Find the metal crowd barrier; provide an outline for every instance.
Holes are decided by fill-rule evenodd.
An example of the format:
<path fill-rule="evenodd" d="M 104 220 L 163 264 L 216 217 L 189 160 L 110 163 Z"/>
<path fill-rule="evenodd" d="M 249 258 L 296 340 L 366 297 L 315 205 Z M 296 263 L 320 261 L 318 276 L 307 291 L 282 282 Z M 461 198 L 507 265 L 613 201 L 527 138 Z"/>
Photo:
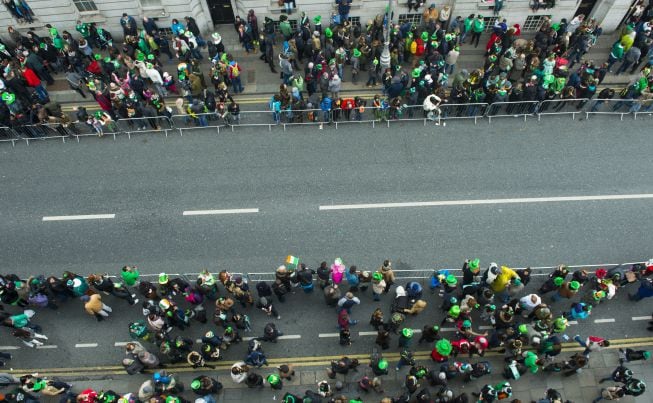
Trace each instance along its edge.
<path fill-rule="evenodd" d="M 537 109 L 538 122 L 542 115 L 563 114 L 571 114 L 573 119 L 575 119 L 575 115 L 581 113 L 583 108 L 589 100 L 588 98 L 575 98 L 571 99 L 562 99 L 546 100 L 541 102 Z"/>
<path fill-rule="evenodd" d="M 619 115 L 621 120 L 623 120 L 624 115 L 631 114 L 630 109 L 637 100 L 629 99 L 591 99 L 585 109 L 586 118 L 589 119 L 590 114 L 596 114 Z"/>
<path fill-rule="evenodd" d="M 538 110 L 539 102 L 537 101 L 516 101 L 514 102 L 497 102 L 490 104 L 484 116 L 488 118 L 489 123 L 491 123 L 492 118 L 501 117 L 516 117 L 523 116 L 525 122 L 528 116 L 534 116 Z"/>
<path fill-rule="evenodd" d="M 283 127 L 284 131 L 290 126 L 333 124 L 337 130 L 340 125 L 355 123 L 371 123 L 373 127 L 382 122 L 389 128 L 392 122 L 422 121 L 425 127 L 429 121 L 422 105 L 403 105 L 398 108 L 387 108 L 364 107 L 362 112 L 357 108 L 347 110 L 338 108 L 326 112 L 316 108 L 299 110 L 286 109 L 279 112 L 266 111 L 242 111 L 237 114 L 212 112 L 194 115 L 180 114 L 169 117 L 161 116 L 120 119 L 107 126 L 102 127 L 101 132 L 84 122 L 76 122 L 68 124 L 54 123 L 25 125 L 13 127 L 0 127 L 0 142 L 11 142 L 13 146 L 18 141 L 25 141 L 29 146 L 30 140 L 61 139 L 65 144 L 66 138 L 76 138 L 79 143 L 80 137 L 107 135 L 111 134 L 115 140 L 117 134 L 124 133 L 130 138 L 133 133 L 164 132 L 167 138 L 169 132 L 175 131 L 183 136 L 185 131 L 200 129 L 212 129 L 218 132 L 229 128 L 233 133 L 238 126 L 267 127 L 270 132 L 274 126 Z M 439 123 L 451 119 L 473 119 L 476 125 L 478 118 L 487 118 L 489 123 L 496 117 L 523 117 L 525 121 L 528 116 L 537 116 L 539 121 L 542 115 L 570 114 L 574 120 L 577 114 L 584 113 L 588 119 L 590 115 L 596 114 L 619 115 L 621 120 L 627 115 L 632 114 L 636 120 L 640 115 L 653 116 L 653 100 L 625 99 L 597 99 L 575 98 L 538 101 L 453 104 L 444 103 L 440 105 L 440 113 L 433 118 Z"/>
<path fill-rule="evenodd" d="M 483 117 L 488 108 L 489 104 L 485 103 L 449 104 L 445 103 L 440 105 L 441 114 L 440 115 L 439 121 L 453 119 L 474 119 L 474 123 L 477 124 L 477 119 Z"/>

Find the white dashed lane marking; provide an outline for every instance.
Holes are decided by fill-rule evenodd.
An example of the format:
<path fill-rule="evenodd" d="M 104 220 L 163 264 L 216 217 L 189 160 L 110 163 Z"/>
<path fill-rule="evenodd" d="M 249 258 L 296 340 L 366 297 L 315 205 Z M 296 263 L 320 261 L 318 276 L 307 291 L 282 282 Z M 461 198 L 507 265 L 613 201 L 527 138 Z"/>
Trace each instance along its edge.
<path fill-rule="evenodd" d="M 636 317 L 632 317 L 632 321 L 638 321 L 653 320 L 653 318 L 650 316 L 638 316 Z"/>
<path fill-rule="evenodd" d="M 79 344 L 75 344 L 75 348 L 93 348 L 98 347 L 98 343 L 77 343 Z"/>
<path fill-rule="evenodd" d="M 598 323 L 611 323 L 615 322 L 615 319 L 613 318 L 608 318 L 604 319 L 596 319 L 595 318 L 594 323 L 600 324 Z"/>
<path fill-rule="evenodd" d="M 38 346 L 35 348 L 40 349 L 56 349 L 59 347 L 56 345 L 44 345 L 42 346 Z"/>
<path fill-rule="evenodd" d="M 75 215 L 53 216 L 44 216 L 41 220 L 45 222 L 50 221 L 65 221 L 86 220 L 109 219 L 115 218 L 115 214 L 96 214 L 92 215 Z"/>

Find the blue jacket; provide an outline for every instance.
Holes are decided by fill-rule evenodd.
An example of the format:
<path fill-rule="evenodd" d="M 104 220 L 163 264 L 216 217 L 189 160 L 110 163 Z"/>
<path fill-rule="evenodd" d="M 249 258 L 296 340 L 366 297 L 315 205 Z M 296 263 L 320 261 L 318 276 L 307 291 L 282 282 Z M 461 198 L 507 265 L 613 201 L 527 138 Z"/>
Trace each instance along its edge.
<path fill-rule="evenodd" d="M 324 111 L 331 111 L 332 101 L 329 97 L 326 97 L 321 101 L 320 106 L 321 110 Z"/>

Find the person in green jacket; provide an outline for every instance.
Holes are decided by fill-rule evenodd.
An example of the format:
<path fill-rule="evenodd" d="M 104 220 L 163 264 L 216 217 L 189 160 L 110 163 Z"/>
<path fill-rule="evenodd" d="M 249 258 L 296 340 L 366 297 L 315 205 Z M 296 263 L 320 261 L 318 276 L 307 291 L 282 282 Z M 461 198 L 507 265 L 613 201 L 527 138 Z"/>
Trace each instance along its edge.
<path fill-rule="evenodd" d="M 280 18 L 279 30 L 282 34 L 284 36 L 284 40 L 289 41 L 292 37 L 292 28 L 287 16 L 283 15 Z"/>
<path fill-rule="evenodd" d="M 462 32 L 460 38 L 460 42 L 464 44 L 465 42 L 466 37 L 469 32 L 471 32 L 472 23 L 473 23 L 475 16 L 475 14 L 471 14 L 464 20 L 463 25 L 463 27 Z"/>
<path fill-rule="evenodd" d="M 140 274 L 136 266 L 123 266 L 121 273 L 121 277 L 126 286 L 130 287 L 134 286 L 137 282 Z"/>
<path fill-rule="evenodd" d="M 481 34 L 482 34 L 485 28 L 485 23 L 482 15 L 478 14 L 472 22 L 471 28 L 472 32 L 471 44 L 476 43 L 474 47 L 478 47 Z"/>
<path fill-rule="evenodd" d="M 612 72 L 612 66 L 618 61 L 622 60 L 624 55 L 624 47 L 619 40 L 618 42 L 617 40 L 613 46 L 607 62 L 608 66 L 607 67 L 609 72 Z"/>

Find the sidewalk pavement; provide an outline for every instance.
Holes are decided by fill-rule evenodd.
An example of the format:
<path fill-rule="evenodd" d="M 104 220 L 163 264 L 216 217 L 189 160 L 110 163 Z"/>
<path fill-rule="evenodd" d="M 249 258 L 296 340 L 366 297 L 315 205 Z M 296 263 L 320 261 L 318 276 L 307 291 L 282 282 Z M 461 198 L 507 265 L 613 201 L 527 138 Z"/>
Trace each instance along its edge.
<path fill-rule="evenodd" d="M 317 382 L 328 379 L 335 394 L 335 381 L 341 381 L 344 385 L 343 394 L 349 399 L 360 397 L 365 402 L 379 402 L 384 396 L 394 397 L 399 396 L 403 388 L 403 383 L 409 367 L 403 367 L 399 372 L 395 371 L 392 359 L 389 374 L 382 377 L 384 393 L 380 394 L 373 392 L 366 393 L 358 390 L 357 381 L 365 375 L 373 377 L 369 365 L 369 360 L 362 359 L 358 372 L 351 372 L 346 376 L 340 375 L 334 380 L 329 380 L 323 367 L 296 367 L 296 375 L 291 382 L 285 381 L 282 391 L 274 391 L 267 385 L 262 389 L 249 389 L 243 384 L 234 384 L 227 371 L 201 370 L 175 374 L 174 370 L 167 371 L 180 377 L 187 390 L 181 395 L 193 401 L 196 396 L 188 390 L 191 380 L 202 373 L 216 378 L 225 386 L 216 399 L 225 403 L 246 401 L 252 403 L 280 400 L 285 392 L 290 392 L 300 396 L 307 390 L 317 391 Z M 527 373 L 520 380 L 512 381 L 513 399 L 519 399 L 523 402 L 536 401 L 544 397 L 546 389 L 553 388 L 559 391 L 565 399 L 578 403 L 589 403 L 600 394 L 601 387 L 613 386 L 612 382 L 598 383 L 600 379 L 609 376 L 618 364 L 618 353 L 616 349 L 608 349 L 600 352 L 594 352 L 590 357 L 588 368 L 583 369 L 580 373 L 565 377 L 558 373 L 547 373 L 540 371 L 536 374 Z M 146 379 L 146 375 L 120 375 L 99 379 L 70 379 L 62 378 L 75 384 L 74 392 L 80 392 L 82 388 L 93 387 L 97 391 L 111 389 L 119 393 L 135 392 Z M 475 381 L 463 383 L 461 377 L 453 379 L 449 385 L 455 393 L 466 392 L 473 402 L 472 392 L 478 392 L 483 385 L 488 384 L 496 385 L 502 381 L 503 357 L 497 354 L 488 353 L 484 358 L 475 357 L 471 362 L 488 360 L 492 366 L 492 373 Z M 638 397 L 627 396 L 619 400 L 624 403 L 649 403 L 653 401 L 653 367 L 649 361 L 639 361 L 624 364 L 634 372 L 634 377 L 646 381 L 649 387 L 645 393 Z M 276 373 L 276 368 L 271 366 L 253 370 L 264 377 L 272 373 Z M 565 348 L 560 357 L 566 357 L 583 348 Z M 430 369 L 440 367 L 430 360 L 416 360 L 420 364 L 426 365 Z M 422 381 L 419 390 L 429 386 L 427 381 Z M 459 356 L 458 361 L 470 362 L 466 357 Z M 438 387 L 429 387 L 431 393 L 435 393 Z M 342 348 L 341 353 L 346 356 L 346 350 Z"/>
<path fill-rule="evenodd" d="M 262 103 L 266 103 L 271 95 L 278 93 L 281 82 L 279 75 L 271 72 L 269 66 L 259 59 L 260 52 L 248 53 L 237 43 L 237 39 L 233 38 L 228 34 L 222 34 L 226 51 L 232 54 L 244 70 L 242 78 L 245 91 L 235 98 L 239 100 L 253 98 Z M 468 44 L 461 45 L 461 52 L 456 67 L 456 71 L 463 69 L 473 70 L 482 66 L 484 61 L 485 44 L 490 36 L 484 35 L 481 39 L 479 47 L 475 48 Z M 76 92 L 70 89 L 62 73 L 55 76 L 55 83 L 47 88 L 52 98 L 61 103 L 83 103 L 94 102 L 91 97 L 84 99 Z M 380 85 L 369 89 L 364 85 L 367 78 L 367 72 L 362 71 L 359 75 L 359 81 L 357 85 L 351 82 L 351 69 L 346 67 L 341 92 L 346 93 L 365 94 L 380 92 Z M 612 44 L 617 38 L 618 34 L 600 36 L 597 43 L 584 58 L 600 63 L 606 61 Z M 623 87 L 638 75 L 621 74 L 621 75 L 608 74 L 603 82 L 604 86 Z M 201 68 L 204 74 L 208 76 L 211 66 L 206 50 L 202 50 L 204 58 L 201 64 Z M 178 63 L 177 59 L 163 61 L 165 71 L 174 72 Z M 521 36 L 527 39 L 535 35 L 531 33 L 526 33 Z M 274 50 L 278 52 L 280 48 L 280 40 Z M 230 25 L 220 32 L 228 32 Z M 304 65 L 300 64 L 302 75 Z M 163 54 L 162 60 L 168 58 Z M 178 98 L 172 95 L 169 99 Z"/>

